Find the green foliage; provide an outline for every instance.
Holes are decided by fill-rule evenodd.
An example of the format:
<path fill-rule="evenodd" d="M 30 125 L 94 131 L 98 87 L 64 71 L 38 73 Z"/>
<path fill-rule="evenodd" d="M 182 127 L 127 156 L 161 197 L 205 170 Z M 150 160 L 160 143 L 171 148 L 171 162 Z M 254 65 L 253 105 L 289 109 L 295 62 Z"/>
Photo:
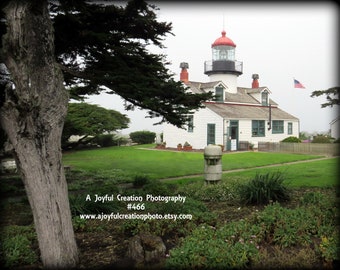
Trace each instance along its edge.
<path fill-rule="evenodd" d="M 7 226 L 2 228 L 0 239 L 1 245 L 2 263 L 6 268 L 10 268 L 17 267 L 23 265 L 36 263 L 38 260 L 38 256 L 36 252 L 32 249 L 33 243 L 37 244 L 37 240 L 36 235 L 32 226 L 14 226 Z"/>
<path fill-rule="evenodd" d="M 94 194 L 89 194 L 91 198 L 91 200 L 86 200 L 86 198 L 87 194 L 82 195 L 78 194 L 79 195 L 72 195 L 74 194 L 69 195 L 70 206 L 71 212 L 74 217 L 81 214 L 88 214 L 109 213 L 115 211 L 117 211 L 121 206 L 123 204 L 115 200 L 115 196 L 113 201 L 102 202 L 100 201 L 95 202 L 95 194 L 98 194 L 100 196 L 105 196 L 105 194 L 103 193 L 92 193 Z M 113 193 L 109 193 L 110 196 Z"/>
<path fill-rule="evenodd" d="M 300 245 L 305 246 L 310 244 L 311 240 L 310 236 L 316 233 L 318 228 L 313 213 L 302 208 L 293 209 L 289 209 L 282 207 L 277 203 L 268 205 L 264 211 L 256 216 L 255 221 L 262 226 L 264 237 L 268 243 L 276 244 L 285 247 Z"/>
<path fill-rule="evenodd" d="M 170 251 L 170 256 L 166 262 L 166 268 L 173 269 L 220 269 L 243 268 L 248 267 L 251 261 L 256 261 L 259 257 L 258 247 L 261 240 L 257 235 L 260 233 L 260 228 L 244 221 L 239 221 L 230 223 L 218 229 L 212 226 L 202 225 L 194 230 L 191 235 L 185 238 L 180 246 L 175 248 Z"/>
<path fill-rule="evenodd" d="M 133 186 L 136 187 L 141 187 L 150 182 L 150 178 L 146 175 L 136 175 L 134 178 L 133 182 Z"/>
<path fill-rule="evenodd" d="M 114 142 L 113 135 L 111 134 L 103 134 L 99 135 L 92 141 L 93 143 L 98 145 L 102 147 L 107 147 L 116 145 L 115 140 Z"/>
<path fill-rule="evenodd" d="M 153 219 L 142 221 L 144 220 L 125 220 L 121 228 L 126 235 L 134 235 L 143 232 L 149 232 L 160 236 L 171 235 L 172 238 L 183 237 L 189 234 L 197 225 L 202 223 L 213 224 L 217 223 L 217 214 L 211 213 L 203 203 L 186 197 L 185 203 L 173 202 L 163 203 L 165 202 L 157 203 L 156 202 L 150 203 L 145 203 L 146 210 L 148 208 L 148 213 L 153 214 L 165 215 L 166 214 L 177 215 L 176 220 L 172 219 Z M 180 219 L 177 217 L 181 214 L 189 215 L 187 219 Z"/>
<path fill-rule="evenodd" d="M 78 216 L 75 216 L 72 218 L 72 222 L 74 230 L 75 231 L 77 232 L 84 231 L 86 227 L 87 221 L 86 219 L 83 219 Z"/>
<path fill-rule="evenodd" d="M 291 137 L 288 137 L 282 140 L 282 142 L 292 142 L 299 143 L 302 141 L 300 139 L 294 136 L 289 136 Z"/>
<path fill-rule="evenodd" d="M 141 191 L 143 193 L 141 194 L 146 194 L 161 195 L 166 196 L 173 193 L 175 189 L 175 186 L 170 184 L 167 184 L 158 180 L 151 180 L 153 181 L 148 181 L 143 187 Z"/>
<path fill-rule="evenodd" d="M 126 144 L 128 141 L 128 139 L 117 135 L 111 134 L 103 134 L 99 135 L 92 140 L 93 143 L 101 146 L 102 147 L 118 146 Z"/>
<path fill-rule="evenodd" d="M 209 226 L 202 224 L 188 235 L 183 240 L 179 245 L 170 250 L 170 255 L 166 262 L 167 269 L 231 269 L 251 268 L 261 264 L 261 262 L 266 254 L 261 252 L 269 248 L 284 248 L 288 249 L 305 247 L 308 250 L 311 246 L 315 246 L 315 257 L 320 256 L 327 262 L 331 262 L 339 258 L 339 239 L 336 227 L 336 222 L 338 215 L 333 209 L 336 205 L 336 200 L 332 197 L 324 196 L 316 193 L 311 195 L 307 195 L 302 200 L 304 204 L 294 209 L 283 207 L 278 203 L 274 203 L 266 206 L 263 211 L 253 213 L 249 218 L 237 221 L 229 222 L 219 227 Z"/>
<path fill-rule="evenodd" d="M 145 131 L 137 131 L 129 134 L 130 137 L 132 141 L 138 144 L 149 144 L 154 142 L 156 134 L 155 132 Z"/>
<path fill-rule="evenodd" d="M 121 129 L 127 128 L 130 120 L 127 116 L 120 113 L 118 111 L 105 109 L 99 106 L 83 102 L 81 103 L 69 103 L 68 113 L 65 120 L 63 132 L 62 137 L 62 141 L 65 146 L 71 136 L 74 135 L 82 136 L 82 141 L 90 136 L 94 137 L 98 136 L 106 132 L 110 132 L 115 131 Z"/>
<path fill-rule="evenodd" d="M 314 136 L 312 142 L 313 143 L 331 143 L 331 140 L 329 136 L 323 135 L 316 135 L 318 136 Z"/>
<path fill-rule="evenodd" d="M 324 200 L 324 195 L 322 193 L 316 192 L 307 192 L 309 193 L 305 193 L 300 199 L 301 206 L 302 205 L 309 205 L 307 204 L 316 205 L 320 205 Z"/>
<path fill-rule="evenodd" d="M 82 170 L 70 168 L 72 169 L 66 173 L 66 178 L 69 183 L 68 186 L 70 190 L 84 190 L 96 192 L 101 192 L 106 190 L 115 191 L 117 190 L 117 183 L 125 183 L 132 182 L 135 175 L 135 173 L 133 172 L 124 171 L 120 169 L 87 170 L 81 169 Z"/>
<path fill-rule="evenodd" d="M 242 203 L 247 204 L 266 204 L 272 201 L 285 201 L 289 199 L 289 191 L 283 183 L 285 179 L 283 173 L 279 171 L 278 172 L 262 174 L 256 173 L 255 177 L 249 181 L 245 183 L 240 184 L 238 188 L 239 195 Z"/>
<path fill-rule="evenodd" d="M 194 94 L 186 92 L 183 84 L 173 78 L 173 74 L 166 66 L 168 62 L 163 54 L 152 54 L 148 50 L 150 43 L 161 48 L 163 39 L 172 29 L 171 23 L 159 22 L 155 12 L 156 6 L 139 0 L 132 0 L 123 6 L 110 3 L 103 5 L 85 1 L 71 1 L 58 5 L 52 2 L 50 6 L 54 13 L 53 20 L 55 35 L 55 44 L 56 58 L 63 66 L 65 84 L 70 90 L 71 97 L 75 99 L 83 99 L 86 95 L 97 94 L 103 91 L 110 94 L 117 94 L 127 101 L 125 105 L 127 110 L 131 110 L 136 106 L 147 109 L 149 118 L 162 116 L 161 122 L 168 121 L 177 126 L 183 126 L 187 121 L 187 115 L 194 110 L 202 106 L 202 102 L 212 97 L 211 93 Z"/>
<path fill-rule="evenodd" d="M 299 135 L 299 139 L 302 140 L 307 140 L 309 138 L 305 132 L 300 132 Z"/>
<path fill-rule="evenodd" d="M 336 230 L 336 224 L 337 214 L 335 204 L 333 205 L 327 197 L 323 197 L 317 205 L 312 204 L 304 205 L 295 209 L 291 209 L 283 207 L 276 203 L 269 205 L 261 212 L 255 215 L 251 222 L 259 225 L 263 231 L 263 236 L 267 243 L 274 244 L 284 247 L 289 247 L 297 245 L 304 246 L 310 245 L 315 237 L 321 237 L 325 235 L 332 235 Z M 339 242 L 336 243 L 339 247 Z"/>
<path fill-rule="evenodd" d="M 340 258 L 340 247 L 339 234 L 338 232 L 333 235 L 329 237 L 325 236 L 321 237 L 321 243 L 319 244 L 319 248 L 321 255 L 326 262 L 332 262 L 335 260 L 339 260 Z"/>
<path fill-rule="evenodd" d="M 219 202 L 224 201 L 233 204 L 238 200 L 236 191 L 237 185 L 236 180 L 229 179 L 228 181 L 223 182 L 216 184 L 205 184 L 203 181 L 190 183 L 186 185 L 181 185 L 178 189 L 180 193 L 189 197 L 200 201 L 215 202 Z"/>
<path fill-rule="evenodd" d="M 122 227 L 123 232 L 128 235 L 133 235 L 142 232 L 150 232 L 154 234 L 162 236 L 166 235 L 170 235 L 173 237 L 183 237 L 199 224 L 203 222 L 205 223 L 214 224 L 217 222 L 217 215 L 210 212 L 203 202 L 198 201 L 186 196 L 186 203 L 180 202 L 149 202 L 145 201 L 144 204 L 149 214 L 170 214 L 179 216 L 181 214 L 186 214 L 191 216 L 191 219 L 168 219 L 160 220 L 162 219 L 150 220 L 126 220 Z M 154 196 L 162 195 L 163 196 L 175 196 L 179 194 L 185 196 L 177 190 L 176 186 L 153 180 L 144 185 L 142 189 L 128 190 L 125 191 L 124 195 L 132 195 L 141 196 L 145 199 L 147 194 L 151 194 Z"/>
<path fill-rule="evenodd" d="M 328 107 L 332 107 L 335 105 L 339 105 L 340 103 L 339 99 L 340 87 L 338 86 L 336 87 L 332 87 L 326 90 L 316 90 L 312 92 L 311 97 L 317 97 L 322 95 L 326 95 L 327 102 L 322 104 L 321 105 L 322 108 Z"/>

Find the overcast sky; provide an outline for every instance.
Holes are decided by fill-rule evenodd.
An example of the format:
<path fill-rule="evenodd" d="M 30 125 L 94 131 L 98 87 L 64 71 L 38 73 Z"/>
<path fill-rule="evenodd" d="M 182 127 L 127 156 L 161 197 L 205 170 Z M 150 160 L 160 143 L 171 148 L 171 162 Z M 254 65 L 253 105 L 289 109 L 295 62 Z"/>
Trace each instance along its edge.
<path fill-rule="evenodd" d="M 236 45 L 236 61 L 243 61 L 243 74 L 238 77 L 238 87 L 251 87 L 252 74 L 259 73 L 259 85 L 268 87 L 271 92 L 271 98 L 278 103 L 280 108 L 300 119 L 300 130 L 311 133 L 329 131 L 329 124 L 338 112 L 338 108 L 321 108 L 321 103 L 325 102 L 325 97 L 311 98 L 310 93 L 315 90 L 324 90 L 338 85 L 338 35 L 338 19 L 337 6 L 331 2 L 324 1 L 307 3 L 281 2 L 274 4 L 267 2 L 254 3 L 250 2 L 239 4 L 235 2 L 183 2 L 177 1 L 163 3 L 159 0 L 156 5 L 161 10 L 157 11 L 159 21 L 172 22 L 174 36 L 166 36 L 164 43 L 166 49 L 153 51 L 164 53 L 171 64 L 168 68 L 176 74 L 174 78 L 179 80 L 180 62 L 187 62 L 189 66 L 189 80 L 195 81 L 208 82 L 209 78 L 204 72 L 204 61 L 212 59 L 211 44 L 220 37 L 223 28 Z M 162 126 L 153 126 L 158 120 L 145 118 L 145 111 L 124 111 L 123 101 L 119 96 L 103 95 L 90 97 L 86 102 L 117 110 L 127 115 L 131 120 L 130 127 L 121 132 L 125 134 L 139 130 L 148 130 L 162 133 Z M 298 89 L 293 87 L 293 78 L 298 79 L 307 89 Z"/>

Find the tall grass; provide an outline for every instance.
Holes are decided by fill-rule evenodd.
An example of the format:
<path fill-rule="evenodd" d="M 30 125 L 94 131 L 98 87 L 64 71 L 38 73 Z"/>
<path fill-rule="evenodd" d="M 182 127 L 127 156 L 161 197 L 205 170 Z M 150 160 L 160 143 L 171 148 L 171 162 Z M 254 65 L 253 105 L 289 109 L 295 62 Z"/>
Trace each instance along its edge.
<path fill-rule="evenodd" d="M 241 201 L 245 204 L 266 204 L 270 202 L 279 202 L 289 200 L 289 191 L 287 187 L 284 183 L 285 178 L 283 173 L 279 171 L 272 173 L 259 174 L 257 173 L 254 178 L 247 182 L 239 185 L 238 189 Z"/>

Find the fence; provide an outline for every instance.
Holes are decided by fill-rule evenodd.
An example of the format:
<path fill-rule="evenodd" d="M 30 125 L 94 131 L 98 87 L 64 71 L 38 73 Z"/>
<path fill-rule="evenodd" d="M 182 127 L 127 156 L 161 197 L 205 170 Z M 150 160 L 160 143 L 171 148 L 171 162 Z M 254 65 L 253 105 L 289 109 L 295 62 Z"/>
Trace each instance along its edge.
<path fill-rule="evenodd" d="M 271 152 L 285 152 L 305 154 L 322 154 L 332 156 L 338 156 L 340 153 L 339 148 L 339 144 L 335 143 L 297 143 L 279 142 L 275 143 L 271 142 L 258 142 L 258 151 Z"/>

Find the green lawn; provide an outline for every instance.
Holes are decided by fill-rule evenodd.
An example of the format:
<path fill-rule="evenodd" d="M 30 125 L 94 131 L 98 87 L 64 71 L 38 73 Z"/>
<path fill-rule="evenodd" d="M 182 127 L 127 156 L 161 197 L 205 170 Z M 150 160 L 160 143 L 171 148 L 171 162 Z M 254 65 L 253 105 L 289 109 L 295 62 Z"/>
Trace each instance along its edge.
<path fill-rule="evenodd" d="M 280 171 L 284 173 L 286 178 L 286 182 L 289 186 L 296 187 L 327 187 L 334 186 L 339 184 L 338 179 L 339 174 L 338 169 L 339 158 L 334 158 L 332 159 L 321 160 L 305 163 L 293 164 L 276 167 L 257 169 L 255 169 L 239 173 L 235 173 L 225 174 L 222 179 L 228 179 L 228 177 L 241 176 L 244 178 L 248 179 L 253 176 L 257 173 L 263 173 L 271 172 Z"/>
<path fill-rule="evenodd" d="M 292 187 L 330 187 L 339 186 L 339 172 L 338 170 L 339 158 L 334 158 L 330 159 L 313 161 L 306 163 L 284 165 L 284 164 L 279 166 L 253 169 L 247 169 L 243 171 L 224 173 L 221 180 L 225 182 L 232 181 L 243 182 L 249 180 L 257 174 L 255 173 L 264 174 L 271 172 L 275 172 L 279 171 L 284 173 L 286 184 Z M 202 181 L 204 178 L 203 172 L 201 177 L 190 177 L 173 180 L 167 180 L 165 182 L 181 184 L 198 181 Z"/>
<path fill-rule="evenodd" d="M 78 170 L 83 170 L 94 173 L 94 172 L 107 173 L 119 170 L 131 174 L 146 174 L 153 179 L 159 179 L 171 177 L 183 176 L 203 173 L 204 161 L 203 153 L 199 152 L 175 152 L 154 150 L 154 145 L 142 145 L 144 146 L 124 147 L 113 147 L 90 150 L 86 150 L 71 152 L 66 152 L 63 156 L 63 161 L 65 165 L 69 165 Z M 240 153 L 224 154 L 222 160 L 223 166 L 223 170 L 257 167 L 272 164 L 278 164 L 301 160 L 306 160 L 316 158 L 321 156 L 302 155 L 281 153 L 244 152 Z"/>

